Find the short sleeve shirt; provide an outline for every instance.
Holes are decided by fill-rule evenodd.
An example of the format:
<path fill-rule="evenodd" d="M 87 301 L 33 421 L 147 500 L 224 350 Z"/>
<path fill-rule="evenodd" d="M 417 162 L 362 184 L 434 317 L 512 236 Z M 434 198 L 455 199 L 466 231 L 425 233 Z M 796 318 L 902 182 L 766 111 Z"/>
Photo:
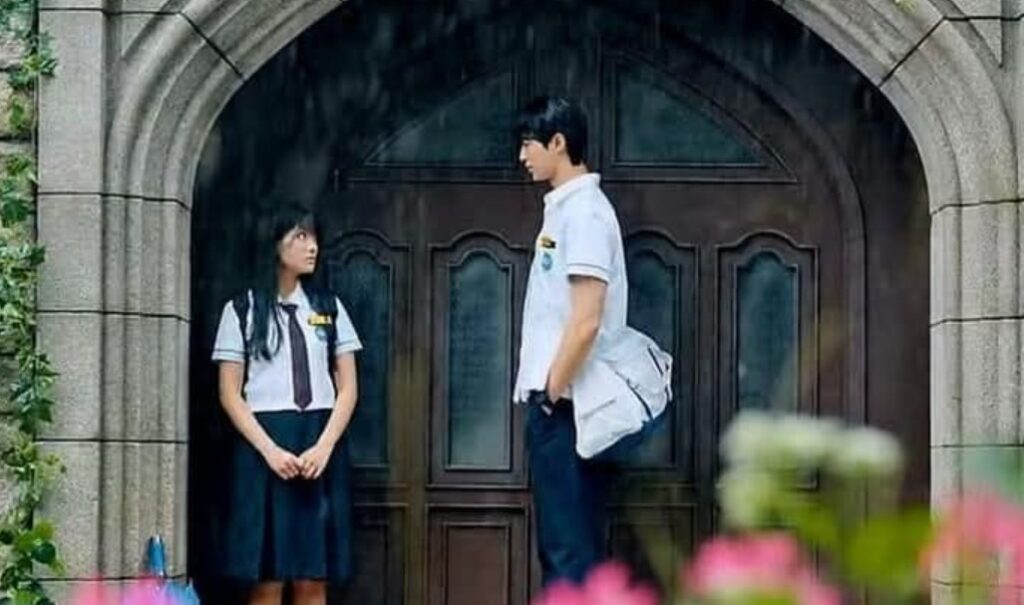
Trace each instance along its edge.
<path fill-rule="evenodd" d="M 581 276 L 599 279 L 608 285 L 596 349 L 605 336 L 625 326 L 628 300 L 628 287 L 620 226 L 613 207 L 600 188 L 600 175 L 590 172 L 571 180 L 545 195 L 543 225 L 537 239 L 529 275 L 524 310 L 518 372 L 514 393 L 516 401 L 526 401 L 530 391 L 545 389 L 549 372 L 571 310 L 570 276 Z"/>
<path fill-rule="evenodd" d="M 291 360 L 291 344 L 288 332 L 288 316 L 280 304 L 297 304 L 296 317 L 303 332 L 309 366 L 312 400 L 307 410 L 332 409 L 336 396 L 330 373 L 334 369 L 328 364 L 327 347 L 329 326 L 325 324 L 326 318 L 317 314 L 300 285 L 285 299 L 280 298 L 275 311 L 280 332 L 270 321 L 268 344 L 273 356 L 268 361 L 257 355 L 250 355 L 243 397 L 254 412 L 298 410 L 294 400 Z M 250 340 L 253 328 L 252 307 L 250 303 L 246 325 L 249 333 L 244 341 L 234 305 L 229 301 L 223 309 L 212 356 L 213 361 L 245 362 L 244 343 Z M 341 300 L 335 299 L 337 311 L 335 320 L 336 340 L 333 357 L 362 349 L 361 343 Z"/>

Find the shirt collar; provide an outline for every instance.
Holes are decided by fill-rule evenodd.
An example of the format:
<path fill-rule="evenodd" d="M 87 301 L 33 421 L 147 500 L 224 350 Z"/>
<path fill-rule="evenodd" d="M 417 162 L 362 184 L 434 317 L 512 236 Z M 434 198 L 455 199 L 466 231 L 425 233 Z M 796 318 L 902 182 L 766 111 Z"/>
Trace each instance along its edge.
<path fill-rule="evenodd" d="M 278 304 L 294 304 L 300 307 L 304 307 L 308 305 L 308 299 L 303 289 L 301 282 L 296 285 L 296 288 L 286 297 L 282 297 L 279 293 L 278 298 Z"/>
<path fill-rule="evenodd" d="M 545 205 L 548 207 L 556 205 L 578 191 L 588 188 L 597 188 L 600 183 L 600 173 L 590 172 L 574 177 L 546 194 L 544 198 Z"/>

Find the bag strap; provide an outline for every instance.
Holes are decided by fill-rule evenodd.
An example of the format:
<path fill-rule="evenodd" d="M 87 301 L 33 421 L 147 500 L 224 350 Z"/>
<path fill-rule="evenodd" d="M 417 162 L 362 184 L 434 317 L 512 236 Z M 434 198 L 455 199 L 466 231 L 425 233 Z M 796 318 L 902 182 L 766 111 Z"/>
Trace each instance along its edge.
<path fill-rule="evenodd" d="M 336 390 L 334 371 L 334 352 L 337 341 L 337 307 L 334 296 L 327 292 L 314 291 L 308 295 L 314 311 L 319 314 L 330 318 L 330 323 L 327 327 L 327 341 L 326 345 L 327 365 L 329 377 Z M 248 378 L 248 372 L 251 355 L 251 347 L 247 339 L 248 329 L 248 314 L 251 304 L 251 291 L 246 291 L 232 300 L 232 304 L 238 320 L 240 332 L 242 336 L 244 354 L 243 391 Z"/>
<path fill-rule="evenodd" d="M 250 358 L 250 344 L 247 339 L 248 329 L 247 331 L 248 313 L 250 306 L 250 293 L 248 290 L 232 299 L 232 304 L 238 320 L 240 332 L 243 344 L 244 365 L 243 369 L 242 392 L 244 394 L 247 381 Z"/>

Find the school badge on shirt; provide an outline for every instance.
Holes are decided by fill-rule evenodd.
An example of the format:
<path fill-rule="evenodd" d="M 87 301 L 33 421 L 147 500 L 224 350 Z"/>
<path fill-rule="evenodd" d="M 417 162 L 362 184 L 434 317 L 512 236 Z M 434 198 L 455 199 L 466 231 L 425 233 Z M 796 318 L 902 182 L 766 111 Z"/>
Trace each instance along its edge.
<path fill-rule="evenodd" d="M 556 247 L 556 241 L 552 238 L 546 235 L 541 235 L 539 238 L 539 245 L 542 250 L 541 257 L 541 266 L 544 271 L 549 271 L 553 265 L 553 251 Z"/>
<path fill-rule="evenodd" d="M 308 323 L 309 325 L 318 327 L 323 326 L 328 326 L 331 324 L 331 320 L 330 315 L 313 313 L 309 316 Z"/>
<path fill-rule="evenodd" d="M 328 336 L 328 329 L 331 324 L 331 317 L 328 315 L 314 313 L 309 316 L 308 324 L 315 327 L 315 334 L 319 340 L 326 343 Z"/>

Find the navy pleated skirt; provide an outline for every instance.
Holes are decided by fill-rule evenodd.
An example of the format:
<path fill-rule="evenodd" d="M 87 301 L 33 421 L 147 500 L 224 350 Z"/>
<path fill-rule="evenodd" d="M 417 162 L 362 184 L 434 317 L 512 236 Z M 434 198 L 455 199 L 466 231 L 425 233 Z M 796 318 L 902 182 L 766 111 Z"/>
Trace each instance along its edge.
<path fill-rule="evenodd" d="M 274 474 L 260 454 L 240 435 L 234 447 L 230 476 L 225 483 L 230 489 L 223 541 L 223 572 L 226 577 L 241 582 L 304 580 L 322 580 L 334 583 L 346 581 L 352 573 L 352 522 L 350 461 L 344 436 L 336 445 L 324 473 L 316 481 L 299 478 L 286 481 Z M 330 410 L 305 412 L 291 411 L 256 413 L 255 417 L 275 443 L 297 455 L 314 445 L 330 417 Z"/>

